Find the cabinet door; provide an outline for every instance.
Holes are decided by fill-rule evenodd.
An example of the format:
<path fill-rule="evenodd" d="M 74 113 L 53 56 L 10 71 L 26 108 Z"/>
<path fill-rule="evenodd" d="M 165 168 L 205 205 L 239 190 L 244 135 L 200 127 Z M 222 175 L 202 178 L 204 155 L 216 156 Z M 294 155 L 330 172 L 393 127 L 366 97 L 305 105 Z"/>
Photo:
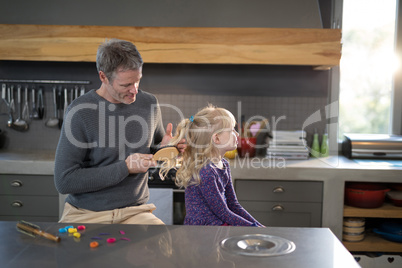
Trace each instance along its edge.
<path fill-rule="evenodd" d="M 323 182 L 297 181 L 277 181 L 255 180 L 245 180 L 237 179 L 235 182 L 235 188 L 237 196 L 239 200 L 256 201 L 275 201 L 298 202 L 322 202 Z"/>
<path fill-rule="evenodd" d="M 54 183 L 53 176 L 39 175 L 0 174 L 0 220 L 19 220 L 21 219 L 29 221 L 57 221 L 59 213 L 59 195 L 55 188 Z"/>
<path fill-rule="evenodd" d="M 322 207 L 321 203 L 284 202 L 269 202 L 247 201 L 239 201 L 242 206 L 254 217 L 260 222 L 266 226 L 291 227 L 321 227 Z"/>
<path fill-rule="evenodd" d="M 58 216 L 59 206 L 58 196 L 27 196 L 15 195 L 11 196 L 7 195 L 2 195 L 0 198 L 0 215 L 5 216 L 45 216 L 56 217 Z"/>
<path fill-rule="evenodd" d="M 35 175 L 30 175 L 0 174 L 0 195 L 29 195 L 52 196 L 56 196 L 59 194 L 55 188 L 53 176 Z"/>

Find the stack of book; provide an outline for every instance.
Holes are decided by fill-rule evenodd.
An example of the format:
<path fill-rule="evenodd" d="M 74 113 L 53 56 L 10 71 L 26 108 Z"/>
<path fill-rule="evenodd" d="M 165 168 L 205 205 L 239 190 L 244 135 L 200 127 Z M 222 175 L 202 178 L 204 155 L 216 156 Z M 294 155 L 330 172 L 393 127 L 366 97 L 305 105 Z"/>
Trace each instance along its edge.
<path fill-rule="evenodd" d="M 269 143 L 269 148 L 267 148 L 267 157 L 270 158 L 293 159 L 309 159 L 309 151 L 307 147 L 306 136 L 306 131 L 272 131 L 273 138 Z"/>

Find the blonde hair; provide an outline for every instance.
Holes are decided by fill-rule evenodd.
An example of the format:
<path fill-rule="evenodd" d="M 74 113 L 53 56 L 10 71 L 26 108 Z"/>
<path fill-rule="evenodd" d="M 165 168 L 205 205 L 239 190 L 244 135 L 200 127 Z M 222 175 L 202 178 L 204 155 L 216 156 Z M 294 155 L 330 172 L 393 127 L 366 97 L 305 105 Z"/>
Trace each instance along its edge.
<path fill-rule="evenodd" d="M 177 145 L 180 140 L 186 139 L 187 146 L 182 156 L 182 164 L 176 172 L 176 185 L 180 187 L 186 187 L 190 185 L 196 185 L 200 183 L 200 178 L 199 173 L 201 169 L 211 162 L 215 158 L 219 158 L 219 151 L 212 141 L 213 135 L 223 131 L 231 131 L 236 123 L 235 119 L 232 113 L 225 109 L 216 107 L 209 104 L 208 106 L 202 109 L 190 119 L 184 119 L 178 124 L 175 135 L 170 142 L 170 145 Z M 168 161 L 161 165 L 161 175 L 165 176 L 170 169 L 174 168 L 175 163 Z"/>

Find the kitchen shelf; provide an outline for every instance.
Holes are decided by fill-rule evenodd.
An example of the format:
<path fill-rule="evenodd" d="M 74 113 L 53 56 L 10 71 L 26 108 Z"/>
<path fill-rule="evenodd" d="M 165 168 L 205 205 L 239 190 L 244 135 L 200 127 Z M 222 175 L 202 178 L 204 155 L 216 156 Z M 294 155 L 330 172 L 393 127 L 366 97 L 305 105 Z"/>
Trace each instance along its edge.
<path fill-rule="evenodd" d="M 352 252 L 402 252 L 402 243 L 398 243 L 389 241 L 374 233 L 366 232 L 366 236 L 364 240 L 360 242 L 353 242 L 341 241 L 347 249 Z M 385 202 L 381 207 L 377 208 L 360 208 L 344 205 L 344 217 L 352 217 L 375 218 L 402 218 L 402 207 L 397 207 L 390 203 Z"/>
<path fill-rule="evenodd" d="M 357 242 L 352 242 L 342 241 L 343 244 L 349 251 L 354 252 L 396 252 L 401 253 L 402 251 L 402 243 L 400 243 L 389 241 L 384 239 L 378 235 L 374 234 L 367 234 L 363 241 Z"/>
<path fill-rule="evenodd" d="M 397 207 L 390 203 L 384 203 L 382 207 L 376 208 L 361 208 L 353 207 L 345 205 L 344 208 L 344 217 L 359 217 L 380 218 L 402 218 L 402 207 Z"/>
<path fill-rule="evenodd" d="M 339 65 L 341 54 L 341 29 L 269 28 L 232 28 L 210 27 L 149 27 L 69 25 L 39 25 L 17 24 L 0 24 L 0 60 L 52 61 L 95 62 L 97 49 L 99 45 L 107 38 L 118 38 L 133 42 L 138 48 L 143 58 L 145 63 L 194 63 L 217 64 L 259 64 L 282 65 L 304 65 L 311 66 L 317 70 L 327 70 L 332 67 Z"/>

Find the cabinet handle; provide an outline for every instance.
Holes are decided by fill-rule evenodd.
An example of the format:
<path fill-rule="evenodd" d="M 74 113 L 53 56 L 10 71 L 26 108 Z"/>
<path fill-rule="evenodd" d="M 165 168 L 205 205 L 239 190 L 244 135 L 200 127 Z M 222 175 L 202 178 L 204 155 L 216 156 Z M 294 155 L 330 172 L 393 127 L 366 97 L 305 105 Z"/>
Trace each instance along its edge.
<path fill-rule="evenodd" d="M 280 205 L 276 205 L 272 207 L 272 210 L 275 211 L 283 211 L 284 209 L 284 207 Z"/>
<path fill-rule="evenodd" d="M 13 187 L 22 187 L 22 182 L 18 180 L 15 180 L 13 181 L 9 184 Z"/>
<path fill-rule="evenodd" d="M 274 188 L 273 191 L 275 193 L 281 193 L 285 192 L 285 189 L 281 186 Z"/>
<path fill-rule="evenodd" d="M 14 207 L 22 207 L 23 205 L 24 204 L 20 201 L 15 201 L 11 203 L 11 206 Z"/>

